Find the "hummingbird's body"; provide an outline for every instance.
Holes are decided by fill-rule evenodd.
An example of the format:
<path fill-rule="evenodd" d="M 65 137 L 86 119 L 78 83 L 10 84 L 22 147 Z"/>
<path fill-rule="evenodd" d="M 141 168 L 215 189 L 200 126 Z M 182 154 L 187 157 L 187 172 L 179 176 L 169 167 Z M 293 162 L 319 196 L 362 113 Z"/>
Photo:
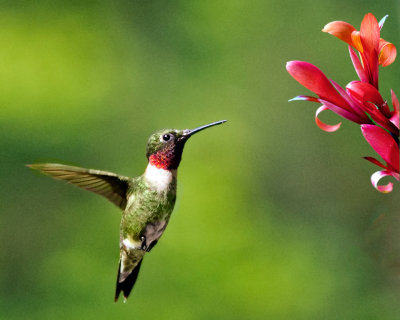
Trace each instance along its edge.
<path fill-rule="evenodd" d="M 116 299 L 118 298 L 119 290 L 125 293 L 130 291 L 132 287 L 128 287 L 135 282 L 135 279 L 129 281 L 128 276 L 136 278 L 139 270 L 141 261 L 146 251 L 150 251 L 154 246 L 163 233 L 168 223 L 174 207 L 176 198 L 176 187 L 177 183 L 176 174 L 177 170 L 169 170 L 155 167 L 154 165 L 149 164 L 144 174 L 132 180 L 133 190 L 128 196 L 127 206 L 123 213 L 120 228 L 120 263 L 117 286 Z"/>
<path fill-rule="evenodd" d="M 149 138 L 146 155 L 149 161 L 147 168 L 143 174 L 135 178 L 124 177 L 108 172 L 63 165 L 59 164 L 34 164 L 29 166 L 57 179 L 65 180 L 80 187 L 104 196 L 123 210 L 120 228 L 120 255 L 115 300 L 116 302 L 122 290 L 125 300 L 129 295 L 137 278 L 141 263 L 145 253 L 151 250 L 163 233 L 168 223 L 173 210 L 176 198 L 177 176 L 177 169 L 179 165 L 184 145 L 188 138 L 197 132 L 214 125 L 220 124 L 226 121 L 220 121 L 191 130 L 183 130 L 167 129 L 158 131 Z"/>

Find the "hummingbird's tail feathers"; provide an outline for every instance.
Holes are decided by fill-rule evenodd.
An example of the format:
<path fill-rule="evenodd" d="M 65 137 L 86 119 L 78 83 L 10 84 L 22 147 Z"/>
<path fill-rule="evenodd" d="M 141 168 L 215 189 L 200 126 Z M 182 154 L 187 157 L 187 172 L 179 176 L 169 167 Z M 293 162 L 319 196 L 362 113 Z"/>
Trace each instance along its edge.
<path fill-rule="evenodd" d="M 113 173 L 109 172 L 83 168 L 53 163 L 41 163 L 37 164 L 26 165 L 33 169 L 41 171 L 44 174 L 59 180 L 63 180 L 74 185 L 105 197 L 123 210 L 125 209 L 127 201 L 127 193 L 132 185 L 132 179 L 125 177 L 119 176 Z"/>
<path fill-rule="evenodd" d="M 142 261 L 141 259 L 128 276 L 124 276 L 120 283 L 121 273 L 121 261 L 120 261 L 118 269 L 118 273 L 117 280 L 115 297 L 115 301 L 116 303 L 122 290 L 124 297 L 125 301 L 129 296 L 132 289 L 137 279 Z"/>

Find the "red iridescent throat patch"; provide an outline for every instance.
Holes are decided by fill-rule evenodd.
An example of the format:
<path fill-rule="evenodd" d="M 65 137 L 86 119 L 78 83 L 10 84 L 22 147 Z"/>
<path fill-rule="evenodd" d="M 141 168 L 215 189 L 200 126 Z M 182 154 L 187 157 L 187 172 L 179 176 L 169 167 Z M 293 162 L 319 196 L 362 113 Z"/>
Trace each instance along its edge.
<path fill-rule="evenodd" d="M 165 148 L 149 156 L 149 163 L 154 166 L 155 166 L 160 169 L 170 170 L 177 169 L 179 165 L 181 158 L 181 152 L 180 152 L 173 147 L 172 146 L 169 148 Z"/>

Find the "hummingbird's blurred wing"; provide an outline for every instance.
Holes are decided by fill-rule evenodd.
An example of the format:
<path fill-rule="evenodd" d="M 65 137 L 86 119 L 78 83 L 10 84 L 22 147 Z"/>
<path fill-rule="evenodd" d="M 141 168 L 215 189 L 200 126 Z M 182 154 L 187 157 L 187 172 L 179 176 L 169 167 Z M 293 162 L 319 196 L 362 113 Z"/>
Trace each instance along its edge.
<path fill-rule="evenodd" d="M 72 184 L 105 197 L 123 210 L 125 209 L 127 201 L 127 195 L 128 189 L 132 186 L 131 179 L 128 177 L 119 176 L 114 173 L 65 165 L 52 163 L 45 163 L 41 164 L 32 164 L 27 166 L 33 169 L 38 170 L 47 175 L 59 180 L 64 180 Z"/>

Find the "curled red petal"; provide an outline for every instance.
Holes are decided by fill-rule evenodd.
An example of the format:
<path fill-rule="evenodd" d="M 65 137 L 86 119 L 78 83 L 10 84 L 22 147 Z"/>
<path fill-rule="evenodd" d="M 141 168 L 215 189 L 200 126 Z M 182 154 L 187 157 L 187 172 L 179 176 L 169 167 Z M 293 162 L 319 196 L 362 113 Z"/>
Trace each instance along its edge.
<path fill-rule="evenodd" d="M 397 173 L 399 172 L 399 147 L 397 143 L 391 135 L 386 131 L 379 126 L 367 124 L 363 124 L 361 127 L 362 133 L 364 137 L 371 146 L 382 158 L 387 164 L 389 169 Z"/>
<path fill-rule="evenodd" d="M 349 108 L 344 100 L 340 95 L 335 89 L 329 80 L 320 69 L 310 63 L 302 61 L 291 61 L 287 63 L 286 68 L 290 75 L 301 84 L 308 89 L 312 91 L 316 94 L 321 98 L 325 100 L 329 101 L 338 106 L 345 109 Z"/>
<path fill-rule="evenodd" d="M 353 45 L 351 36 L 352 32 L 356 30 L 352 25 L 346 22 L 342 21 L 335 21 L 328 23 L 321 31 L 326 32 L 332 35 L 349 44 L 349 45 Z"/>
<path fill-rule="evenodd" d="M 393 189 L 393 183 L 391 182 L 385 185 L 378 185 L 379 181 L 383 178 L 387 176 L 393 176 L 393 173 L 389 171 L 383 170 L 382 171 L 378 171 L 371 175 L 371 182 L 375 189 L 376 189 L 380 192 L 384 193 L 388 193 L 392 191 Z"/>
<path fill-rule="evenodd" d="M 315 121 L 318 127 L 324 131 L 328 132 L 332 132 L 336 131 L 340 128 L 341 124 L 341 122 L 335 125 L 329 125 L 321 121 L 318 117 L 321 112 L 330 109 L 323 105 L 316 110 L 315 119 Z"/>
<path fill-rule="evenodd" d="M 397 53 L 396 47 L 393 44 L 382 39 L 380 39 L 379 46 L 379 57 L 378 55 L 379 63 L 384 67 L 385 67 L 393 63 L 395 60 Z"/>

